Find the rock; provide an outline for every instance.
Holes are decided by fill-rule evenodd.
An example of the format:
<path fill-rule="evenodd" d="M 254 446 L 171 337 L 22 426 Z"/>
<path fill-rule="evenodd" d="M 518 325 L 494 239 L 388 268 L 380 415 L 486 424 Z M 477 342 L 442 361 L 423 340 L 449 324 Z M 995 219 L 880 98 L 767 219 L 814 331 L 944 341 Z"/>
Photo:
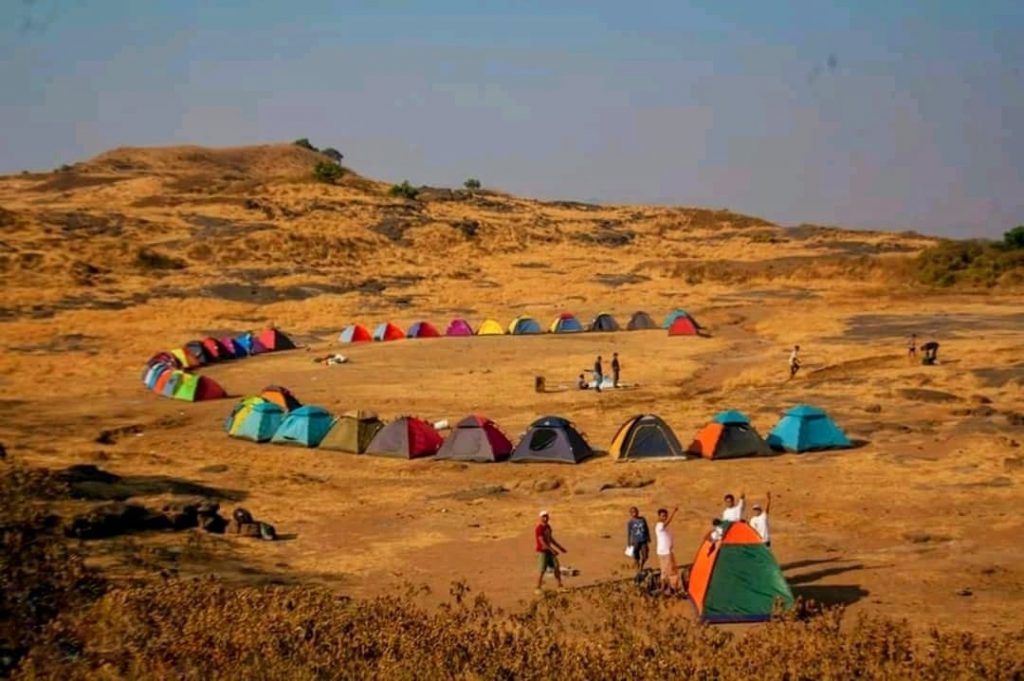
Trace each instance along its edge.
<path fill-rule="evenodd" d="M 897 390 L 898 394 L 907 399 L 916 401 L 934 403 L 953 402 L 960 400 L 956 395 L 943 391 L 928 389 L 922 389 L 908 388 Z"/>
<path fill-rule="evenodd" d="M 620 475 L 617 479 L 597 478 L 582 480 L 574 486 L 574 493 L 578 494 L 593 493 L 598 493 L 606 490 L 617 489 L 636 489 L 648 486 L 654 484 L 655 479 L 635 475 Z"/>
<path fill-rule="evenodd" d="M 927 543 L 932 540 L 932 536 L 925 532 L 914 531 L 916 532 L 907 532 L 903 534 L 903 538 L 913 543 Z"/>
<path fill-rule="evenodd" d="M 509 491 L 502 485 L 487 485 L 485 486 L 457 491 L 447 495 L 443 495 L 444 497 L 453 498 L 458 500 L 467 501 L 489 497 L 501 496 Z"/>
<path fill-rule="evenodd" d="M 139 505 L 115 502 L 99 506 L 87 512 L 74 517 L 64 531 L 67 536 L 83 539 L 99 539 L 142 531 L 166 529 L 170 527 L 170 520 L 161 514 Z"/>
<path fill-rule="evenodd" d="M 1005 412 L 1006 418 L 1010 426 L 1024 426 L 1024 414 L 1016 412 Z"/>
<path fill-rule="evenodd" d="M 143 430 L 142 426 L 137 424 L 110 429 L 101 430 L 95 440 L 96 443 L 110 445 L 115 444 L 122 435 L 131 434 L 140 434 Z"/>
<path fill-rule="evenodd" d="M 532 485 L 533 491 L 538 492 L 552 491 L 558 489 L 562 486 L 562 480 L 555 478 L 542 478 L 544 479 L 535 480 Z"/>
<path fill-rule="evenodd" d="M 215 464 L 214 465 L 206 466 L 199 469 L 199 473 L 221 473 L 226 472 L 229 468 L 226 464 Z"/>
<path fill-rule="evenodd" d="M 1006 472 L 1010 472 L 1024 470 L 1024 458 L 1018 457 L 1009 457 L 1004 459 L 1003 465 Z"/>
<path fill-rule="evenodd" d="M 992 400 L 984 395 L 976 394 L 971 396 L 971 401 L 977 404 L 991 404 Z"/>
<path fill-rule="evenodd" d="M 865 412 L 874 414 L 881 413 L 882 409 L 881 404 L 872 404 L 865 408 Z"/>
<path fill-rule="evenodd" d="M 973 591 L 969 588 L 964 588 L 956 592 L 959 596 L 965 597 L 969 597 L 973 595 Z"/>

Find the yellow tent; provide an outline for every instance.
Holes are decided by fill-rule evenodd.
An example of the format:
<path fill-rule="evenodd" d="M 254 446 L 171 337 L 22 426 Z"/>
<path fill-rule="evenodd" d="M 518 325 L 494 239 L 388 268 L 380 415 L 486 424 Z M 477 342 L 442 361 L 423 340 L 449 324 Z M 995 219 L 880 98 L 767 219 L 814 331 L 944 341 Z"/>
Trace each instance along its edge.
<path fill-rule="evenodd" d="M 477 331 L 477 335 L 503 335 L 505 332 L 501 324 L 495 320 L 491 319 L 486 319 L 480 326 Z"/>

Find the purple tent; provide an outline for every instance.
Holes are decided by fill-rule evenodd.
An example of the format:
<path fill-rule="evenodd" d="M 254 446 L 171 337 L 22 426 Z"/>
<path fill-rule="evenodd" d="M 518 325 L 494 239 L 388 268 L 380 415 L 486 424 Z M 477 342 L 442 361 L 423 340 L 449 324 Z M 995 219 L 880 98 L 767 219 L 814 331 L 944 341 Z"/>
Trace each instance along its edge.
<path fill-rule="evenodd" d="M 471 336 L 475 334 L 470 324 L 465 319 L 455 319 L 451 321 L 446 330 L 446 336 Z"/>

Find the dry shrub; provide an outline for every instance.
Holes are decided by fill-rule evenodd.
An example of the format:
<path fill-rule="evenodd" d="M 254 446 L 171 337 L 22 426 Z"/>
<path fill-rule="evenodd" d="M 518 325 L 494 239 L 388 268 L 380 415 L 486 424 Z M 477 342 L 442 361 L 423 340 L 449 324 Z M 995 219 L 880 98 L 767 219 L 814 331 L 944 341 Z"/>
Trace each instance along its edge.
<path fill-rule="evenodd" d="M 790 616 L 744 633 L 697 624 L 680 615 L 685 603 L 643 597 L 630 585 L 612 585 L 585 592 L 536 600 L 520 613 L 506 613 L 457 583 L 447 604 L 431 609 L 418 606 L 413 592 L 353 603 L 321 588 L 230 587 L 210 578 L 115 591 L 88 609 L 55 622 L 44 644 L 33 650 L 20 671 L 25 678 L 143 678 L 434 679 L 745 679 L 951 678 L 1012 679 L 1024 674 L 1024 632 L 987 638 L 936 632 L 924 641 L 913 638 L 907 624 L 874 617 L 846 622 L 840 609 L 804 619 Z"/>

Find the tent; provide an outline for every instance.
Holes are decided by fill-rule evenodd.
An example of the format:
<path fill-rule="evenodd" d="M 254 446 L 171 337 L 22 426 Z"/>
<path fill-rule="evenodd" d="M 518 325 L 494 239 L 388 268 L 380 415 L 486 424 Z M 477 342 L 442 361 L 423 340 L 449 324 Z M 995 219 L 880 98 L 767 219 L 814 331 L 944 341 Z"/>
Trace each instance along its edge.
<path fill-rule="evenodd" d="M 564 311 L 553 320 L 549 328 L 550 333 L 568 333 L 581 332 L 584 330 L 582 325 L 573 314 Z"/>
<path fill-rule="evenodd" d="M 686 317 L 690 314 L 684 310 L 677 308 L 667 315 L 662 324 L 662 328 L 667 329 L 671 328 L 672 324 L 680 317 Z"/>
<path fill-rule="evenodd" d="M 222 346 L 226 349 L 232 358 L 244 358 L 247 354 L 244 348 L 241 347 L 236 344 L 233 338 L 229 337 L 222 337 L 219 341 Z"/>
<path fill-rule="evenodd" d="M 447 326 L 445 334 L 447 336 L 471 336 L 475 334 L 470 324 L 465 319 L 454 319 Z"/>
<path fill-rule="evenodd" d="M 437 453 L 443 442 L 443 438 L 437 432 L 430 423 L 414 417 L 404 416 L 381 428 L 366 449 L 366 454 L 412 459 L 432 456 Z"/>
<path fill-rule="evenodd" d="M 548 416 L 534 421 L 513 452 L 510 461 L 518 462 L 578 463 L 592 456 L 594 452 L 583 437 L 568 420 L 555 416 Z"/>
<path fill-rule="evenodd" d="M 143 379 L 144 384 L 148 389 L 153 390 L 161 374 L 166 372 L 175 370 L 173 365 L 169 364 L 158 363 L 151 366 L 146 370 Z"/>
<path fill-rule="evenodd" d="M 338 340 L 342 343 L 368 342 L 374 339 L 367 328 L 360 324 L 354 324 L 345 327 L 339 336 Z"/>
<path fill-rule="evenodd" d="M 730 410 L 715 415 L 711 422 L 698 431 L 688 449 L 689 453 L 711 459 L 724 459 L 770 455 L 771 450 L 752 425 L 748 417 L 741 412 Z"/>
<path fill-rule="evenodd" d="M 658 327 L 656 323 L 646 312 L 638 311 L 632 315 L 627 325 L 627 330 L 642 330 L 657 329 Z"/>
<path fill-rule="evenodd" d="M 149 358 L 146 363 L 147 368 L 157 364 L 165 364 L 172 365 L 176 368 L 181 368 L 178 358 L 168 351 L 161 351 Z"/>
<path fill-rule="evenodd" d="M 285 412 L 276 404 L 264 401 L 245 406 L 235 417 L 229 435 L 233 437 L 260 442 L 270 441 L 276 434 L 285 418 Z"/>
<path fill-rule="evenodd" d="M 182 376 L 178 380 L 170 397 L 185 401 L 202 401 L 216 399 L 221 399 L 227 397 L 226 391 L 215 381 L 209 377 L 181 372 Z"/>
<path fill-rule="evenodd" d="M 847 448 L 851 446 L 851 442 L 824 410 L 810 405 L 797 405 L 787 411 L 768 435 L 767 443 L 773 449 L 797 452 L 838 448 Z"/>
<path fill-rule="evenodd" d="M 232 353 L 227 350 L 220 341 L 212 337 L 206 337 L 201 342 L 207 354 L 214 361 L 222 361 L 234 358 Z"/>
<path fill-rule="evenodd" d="M 295 349 L 296 345 L 290 338 L 277 328 L 271 327 L 261 332 L 257 337 L 260 344 L 268 351 L 278 351 Z"/>
<path fill-rule="evenodd" d="M 609 452 L 613 456 L 620 460 L 629 459 L 685 459 L 685 454 L 673 430 L 658 416 L 651 414 L 632 416 L 621 427 L 613 439 Z"/>
<path fill-rule="evenodd" d="M 284 387 L 276 385 L 268 385 L 261 390 L 260 396 L 265 400 L 275 404 L 287 412 L 293 411 L 303 405 L 290 390 Z"/>
<path fill-rule="evenodd" d="M 668 336 L 693 335 L 698 335 L 699 331 L 699 326 L 693 318 L 688 315 L 684 315 L 676 318 L 673 322 L 668 331 Z"/>
<path fill-rule="evenodd" d="M 211 356 L 201 340 L 194 340 L 188 342 L 183 346 L 185 350 L 189 352 L 199 361 L 200 365 L 206 365 L 216 361 L 216 358 Z"/>
<path fill-rule="evenodd" d="M 303 406 L 287 414 L 270 441 L 275 444 L 292 444 L 307 447 L 317 447 L 331 427 L 333 420 L 332 416 L 324 409 L 314 406 Z"/>
<path fill-rule="evenodd" d="M 178 370 L 165 372 L 158 378 L 154 387 L 154 391 L 165 397 L 173 397 L 179 384 L 186 375 L 184 371 Z"/>
<path fill-rule="evenodd" d="M 236 424 L 236 419 L 244 418 L 244 415 L 249 413 L 251 406 L 257 404 L 266 402 L 266 400 L 259 396 L 249 396 L 244 398 L 234 405 L 231 412 L 226 418 L 223 425 L 224 431 L 230 434 L 233 428 Z"/>
<path fill-rule="evenodd" d="M 202 363 L 191 352 L 184 348 L 177 348 L 170 351 L 170 353 L 177 361 L 180 368 L 186 369 L 199 367 Z"/>
<path fill-rule="evenodd" d="M 471 415 L 460 421 L 441 447 L 436 459 L 476 462 L 496 462 L 506 460 L 513 451 L 512 443 L 493 421 L 483 416 Z"/>
<path fill-rule="evenodd" d="M 541 327 L 534 319 L 527 317 L 517 317 L 509 324 L 508 333 L 514 335 L 537 334 L 543 333 Z"/>
<path fill-rule="evenodd" d="M 401 328 L 389 322 L 385 322 L 378 325 L 373 332 L 373 341 L 392 341 L 404 338 L 405 335 Z"/>
<path fill-rule="evenodd" d="M 780 601 L 785 608 L 793 607 L 794 597 L 769 547 L 764 544 L 757 532 L 744 521 L 725 523 L 722 539 L 713 544 L 706 539 L 697 551 L 690 573 L 688 593 L 700 619 L 705 622 L 720 623 L 765 621 L 770 619 L 776 601 Z"/>
<path fill-rule="evenodd" d="M 424 321 L 419 321 L 410 326 L 406 335 L 407 338 L 431 338 L 438 337 L 442 334 L 431 323 Z"/>
<path fill-rule="evenodd" d="M 476 333 L 478 335 L 503 335 L 505 331 L 501 324 L 495 320 L 491 319 L 487 319 L 481 324 Z"/>
<path fill-rule="evenodd" d="M 383 428 L 384 424 L 374 412 L 360 411 L 347 412 L 337 419 L 331 429 L 320 443 L 320 449 L 343 451 L 360 454 L 364 453 L 376 434 Z"/>
<path fill-rule="evenodd" d="M 620 325 L 614 317 L 607 313 L 599 313 L 592 321 L 588 329 L 590 331 L 595 332 L 606 331 L 604 332 L 619 331 L 620 329 Z"/>

